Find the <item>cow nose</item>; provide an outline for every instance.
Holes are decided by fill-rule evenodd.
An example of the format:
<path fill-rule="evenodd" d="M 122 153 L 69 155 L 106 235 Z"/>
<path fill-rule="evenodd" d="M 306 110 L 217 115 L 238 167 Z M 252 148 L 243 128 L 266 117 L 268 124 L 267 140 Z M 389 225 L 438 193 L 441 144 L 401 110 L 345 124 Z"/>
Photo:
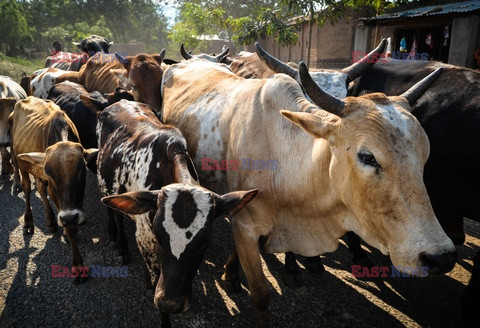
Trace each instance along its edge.
<path fill-rule="evenodd" d="M 64 227 L 65 226 L 75 225 L 78 223 L 79 215 L 78 213 L 70 213 L 66 214 L 60 214 L 59 216 L 61 221 Z"/>
<path fill-rule="evenodd" d="M 162 297 L 163 298 L 157 297 L 155 297 L 154 302 L 157 308 L 163 312 L 170 314 L 175 314 L 187 311 L 190 305 L 189 299 L 184 297 L 170 298 L 169 299 Z"/>
<path fill-rule="evenodd" d="M 424 253 L 420 254 L 420 260 L 423 266 L 427 266 L 429 274 L 441 274 L 446 273 L 452 270 L 456 262 L 457 256 L 456 250 L 452 252 L 449 252 L 437 255 Z"/>

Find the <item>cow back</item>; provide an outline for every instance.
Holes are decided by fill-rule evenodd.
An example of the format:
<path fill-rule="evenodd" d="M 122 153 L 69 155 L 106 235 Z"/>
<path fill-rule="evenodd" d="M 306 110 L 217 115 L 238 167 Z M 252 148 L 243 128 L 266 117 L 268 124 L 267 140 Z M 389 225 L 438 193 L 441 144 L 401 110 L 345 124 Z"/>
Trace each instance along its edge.
<path fill-rule="evenodd" d="M 9 119 L 11 127 L 12 140 L 17 154 L 29 152 L 43 152 L 49 146 L 54 144 L 59 141 L 65 140 L 79 142 L 78 132 L 74 124 L 62 110 L 50 100 L 43 100 L 31 96 L 16 103 L 14 110 Z"/>

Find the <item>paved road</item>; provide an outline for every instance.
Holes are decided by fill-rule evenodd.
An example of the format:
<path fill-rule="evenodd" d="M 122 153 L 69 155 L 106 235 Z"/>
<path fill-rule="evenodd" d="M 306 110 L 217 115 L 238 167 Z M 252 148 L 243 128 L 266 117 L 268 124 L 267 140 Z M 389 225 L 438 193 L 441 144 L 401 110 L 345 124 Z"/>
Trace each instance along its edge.
<path fill-rule="evenodd" d="M 23 193 L 13 192 L 11 181 L 5 177 L 0 177 L 0 327 L 159 327 L 160 319 L 151 294 L 146 293 L 144 265 L 135 243 L 133 222 L 127 222 L 126 226 L 132 258 L 127 277 L 91 278 L 84 284 L 75 287 L 70 278 L 53 278 L 50 265 L 70 266 L 70 246 L 61 241 L 61 233 L 48 234 L 41 202 L 38 194 L 33 199 L 35 235 L 23 237 L 22 230 L 24 203 Z M 286 287 L 282 279 L 282 266 L 283 256 L 265 255 L 271 290 L 271 327 L 278 327 L 440 327 L 460 327 L 459 299 L 469 279 L 473 256 L 480 248 L 480 225 L 466 219 L 467 243 L 459 248 L 459 259 L 453 271 L 445 276 L 421 278 L 384 278 L 356 279 L 351 274 L 350 255 L 343 243 L 336 252 L 325 257 L 327 272 L 316 276 L 302 270 L 304 286 L 296 289 Z M 233 246 L 231 232 L 226 220 L 218 220 L 213 228 L 214 236 L 193 285 L 194 301 L 189 311 L 172 317 L 173 327 L 255 327 L 256 320 L 243 276 L 243 290 L 236 294 L 228 294 L 222 287 L 220 279 L 224 262 Z M 80 228 L 79 244 L 85 265 L 119 266 L 115 253 L 106 244 L 105 222 L 106 212 L 99 200 L 99 194 L 94 176 L 89 173 L 85 203 L 87 223 Z M 377 265 L 390 266 L 389 259 L 373 249 L 371 258 Z"/>

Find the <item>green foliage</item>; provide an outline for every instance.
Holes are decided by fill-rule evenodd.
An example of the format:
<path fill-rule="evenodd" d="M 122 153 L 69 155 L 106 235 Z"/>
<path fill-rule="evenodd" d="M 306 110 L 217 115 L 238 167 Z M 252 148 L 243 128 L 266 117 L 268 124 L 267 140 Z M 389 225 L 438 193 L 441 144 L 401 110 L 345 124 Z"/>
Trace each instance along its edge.
<path fill-rule="evenodd" d="M 182 7 L 180 13 L 180 22 L 176 23 L 168 36 L 173 42 L 173 48 L 178 49 L 181 43 L 184 43 L 185 47 L 196 52 L 203 52 L 205 48 L 205 44 L 201 40 L 202 36 L 219 34 L 225 25 L 224 20 L 225 11 L 219 7 L 207 8 L 195 3 L 185 3 Z"/>
<path fill-rule="evenodd" d="M 255 19 L 250 17 L 243 17 L 235 19 L 231 17 L 226 21 L 234 33 L 232 39 L 237 43 L 245 45 L 256 41 L 259 37 L 272 36 L 282 45 L 287 45 L 296 44 L 298 41 L 298 36 L 296 27 L 292 24 L 288 24 L 288 18 L 283 11 L 264 8 Z"/>
<path fill-rule="evenodd" d="M 0 32 L 0 50 L 10 55 L 37 56 L 43 56 L 51 51 L 53 41 L 60 41 L 66 51 L 78 51 L 72 44 L 72 40 L 78 42 L 88 35 L 95 34 L 103 36 L 116 43 L 143 42 L 147 45 L 147 50 L 157 52 L 168 45 L 167 33 L 168 35 L 167 21 L 157 0 L 16 0 L 0 0 Z"/>

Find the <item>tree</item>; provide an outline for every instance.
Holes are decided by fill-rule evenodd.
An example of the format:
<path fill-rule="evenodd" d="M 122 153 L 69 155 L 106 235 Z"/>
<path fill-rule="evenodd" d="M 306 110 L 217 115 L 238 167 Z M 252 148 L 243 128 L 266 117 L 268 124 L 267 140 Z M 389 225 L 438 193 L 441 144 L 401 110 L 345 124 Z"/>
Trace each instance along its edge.
<path fill-rule="evenodd" d="M 25 41 L 30 40 L 31 38 L 31 30 L 29 30 L 27 22 L 23 14 L 23 9 L 20 4 L 13 0 L 0 0 L 0 16 L 2 17 L 0 21 L 0 50 L 4 45 L 7 55 L 12 56 L 18 55 Z"/>

